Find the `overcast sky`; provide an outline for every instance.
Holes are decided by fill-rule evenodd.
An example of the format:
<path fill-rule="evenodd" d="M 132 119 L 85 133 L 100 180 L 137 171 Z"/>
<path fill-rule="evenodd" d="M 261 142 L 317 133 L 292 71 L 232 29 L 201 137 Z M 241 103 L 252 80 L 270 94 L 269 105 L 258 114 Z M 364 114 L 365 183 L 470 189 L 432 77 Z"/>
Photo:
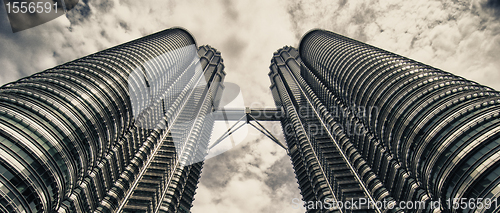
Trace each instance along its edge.
<path fill-rule="evenodd" d="M 408 57 L 500 90 L 500 62 L 497 58 L 500 52 L 500 2 L 496 0 L 445 0 L 441 1 L 425 0 L 410 1 L 404 0 L 336 0 L 237 0 L 184 0 L 180 1 L 166 0 L 139 1 L 135 0 L 86 0 L 81 2 L 66 15 L 34 28 L 15 33 L 11 30 L 2 4 L 0 14 L 0 85 L 97 51 L 171 27 L 180 26 L 190 31 L 196 39 L 198 45 L 209 44 L 221 51 L 226 67 L 227 81 L 238 84 L 241 88 L 244 105 L 274 106 L 268 87 L 270 83 L 267 74 L 272 53 L 284 45 L 296 46 L 304 33 L 313 28 L 327 29 Z M 206 161 L 192 211 L 197 212 L 304 212 L 291 209 L 291 200 L 300 196 L 289 158 L 282 149 L 254 131 L 250 132 L 236 148 Z M 268 123 L 268 128 L 279 128 Z"/>

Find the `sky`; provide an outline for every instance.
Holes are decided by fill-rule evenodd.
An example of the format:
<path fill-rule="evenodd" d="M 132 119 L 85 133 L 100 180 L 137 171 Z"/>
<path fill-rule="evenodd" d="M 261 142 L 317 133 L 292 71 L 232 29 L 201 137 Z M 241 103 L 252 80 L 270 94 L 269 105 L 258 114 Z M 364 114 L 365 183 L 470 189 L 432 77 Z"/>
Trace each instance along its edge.
<path fill-rule="evenodd" d="M 57 65 L 164 29 L 176 26 L 183 27 L 194 35 L 198 45 L 208 44 L 221 51 L 226 67 L 226 81 L 239 85 L 244 106 L 274 106 L 269 89 L 270 82 L 267 74 L 273 52 L 286 45 L 297 47 L 303 34 L 314 28 L 326 29 L 402 55 L 500 90 L 500 62 L 497 58 L 500 52 L 500 0 L 420 0 L 416 1 L 396 0 L 243 0 L 234 1 L 228 0 L 153 0 L 147 1 L 125 0 L 83 0 L 64 16 L 36 27 L 12 34 L 3 4 L 0 9 L 0 84 L 4 84 Z M 290 161 L 284 150 L 255 131 L 249 129 L 248 134 L 238 135 L 240 142 L 235 148 L 206 161 L 192 208 L 193 213 L 206 212 L 210 213 L 221 212 L 305 212 L 300 209 L 292 209 L 292 198 L 301 198 Z M 279 136 L 280 130 L 276 123 L 267 123 L 266 126 Z"/>

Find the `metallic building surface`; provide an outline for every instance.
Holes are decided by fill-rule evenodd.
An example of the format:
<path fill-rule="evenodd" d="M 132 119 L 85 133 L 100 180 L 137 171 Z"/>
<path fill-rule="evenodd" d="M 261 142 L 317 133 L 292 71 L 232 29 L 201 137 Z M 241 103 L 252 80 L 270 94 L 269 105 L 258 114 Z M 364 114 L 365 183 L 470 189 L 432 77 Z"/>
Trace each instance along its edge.
<path fill-rule="evenodd" d="M 217 103 L 214 99 L 220 91 L 225 74 L 220 53 L 208 46 L 197 48 L 193 37 L 184 29 L 172 28 L 63 64 L 3 86 L 0 90 L 0 212 L 189 212 L 213 126 L 213 117 L 210 113 Z"/>
<path fill-rule="evenodd" d="M 463 198 L 477 203 L 477 198 L 497 200 L 500 190 L 500 118 L 500 93 L 490 88 L 404 57 L 328 31 L 312 30 L 303 37 L 298 50 L 287 46 L 273 55 L 269 74 L 272 83 L 271 90 L 277 106 L 282 107 L 287 115 L 281 121 L 304 201 L 320 201 L 327 196 L 342 201 L 344 195 L 354 187 L 368 199 L 378 200 L 409 201 L 421 201 L 426 204 L 420 208 L 405 211 L 432 211 L 473 212 L 471 208 L 454 208 L 447 205 L 454 198 Z M 336 172 L 340 168 L 355 177 L 350 180 L 355 184 L 343 187 L 336 176 L 343 176 L 343 172 Z M 475 209 L 478 213 L 500 211 L 495 204 L 489 208 Z M 358 211 L 403 211 L 397 208 L 375 209 L 359 209 Z M 430 203 L 441 200 L 441 208 L 433 209 Z M 342 158 L 333 158 L 332 152 L 341 154 Z M 328 159 L 341 159 L 337 165 Z M 311 209 L 310 212 L 328 212 L 324 210 Z M 352 210 L 339 209 L 348 212 Z"/>

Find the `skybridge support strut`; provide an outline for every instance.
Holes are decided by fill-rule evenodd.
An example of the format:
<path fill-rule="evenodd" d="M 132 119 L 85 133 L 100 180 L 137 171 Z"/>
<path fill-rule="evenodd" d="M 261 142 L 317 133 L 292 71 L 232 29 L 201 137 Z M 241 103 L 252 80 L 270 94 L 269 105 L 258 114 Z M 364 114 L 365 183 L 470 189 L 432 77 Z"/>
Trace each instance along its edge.
<path fill-rule="evenodd" d="M 288 150 L 285 144 L 277 139 L 273 134 L 262 125 L 259 121 L 280 121 L 280 119 L 283 115 L 281 108 L 267 108 L 263 109 L 259 108 L 251 109 L 248 106 L 244 109 L 220 109 L 213 112 L 215 120 L 224 121 L 237 121 L 208 148 L 211 149 L 217 145 L 236 131 L 246 124 L 248 124 L 256 129 L 288 152 Z M 256 123 L 257 125 L 253 124 Z"/>

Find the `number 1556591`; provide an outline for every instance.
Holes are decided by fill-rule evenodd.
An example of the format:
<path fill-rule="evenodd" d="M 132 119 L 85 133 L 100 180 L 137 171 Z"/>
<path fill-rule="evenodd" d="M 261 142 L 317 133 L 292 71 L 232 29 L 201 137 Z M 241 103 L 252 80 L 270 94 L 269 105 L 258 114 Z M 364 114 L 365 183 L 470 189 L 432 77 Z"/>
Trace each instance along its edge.
<path fill-rule="evenodd" d="M 10 2 L 6 4 L 7 13 L 49 13 L 53 12 L 57 13 L 57 2 L 52 3 L 50 2 L 19 2 L 15 1 L 17 2 Z"/>

